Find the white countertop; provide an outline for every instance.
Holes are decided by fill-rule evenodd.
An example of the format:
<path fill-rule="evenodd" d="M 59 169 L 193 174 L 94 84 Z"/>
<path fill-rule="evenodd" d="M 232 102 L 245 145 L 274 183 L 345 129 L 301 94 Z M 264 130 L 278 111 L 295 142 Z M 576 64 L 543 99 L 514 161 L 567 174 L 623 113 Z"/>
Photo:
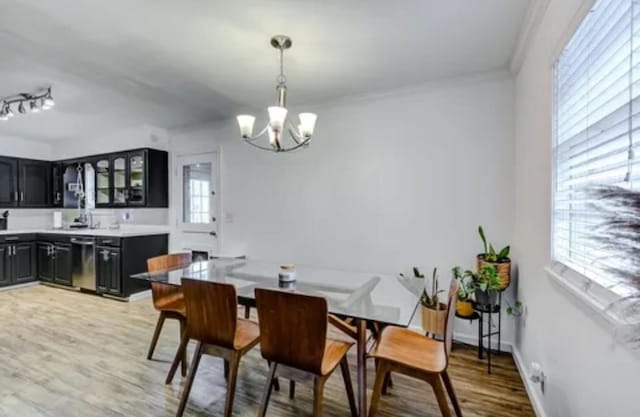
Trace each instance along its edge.
<path fill-rule="evenodd" d="M 0 231 L 0 235 L 34 234 L 32 233 L 45 234 L 61 234 L 79 236 L 92 236 L 125 237 L 130 237 L 156 235 L 165 234 L 169 234 L 169 227 L 163 226 L 126 226 L 119 229 L 43 229 L 27 229 L 5 230 Z"/>

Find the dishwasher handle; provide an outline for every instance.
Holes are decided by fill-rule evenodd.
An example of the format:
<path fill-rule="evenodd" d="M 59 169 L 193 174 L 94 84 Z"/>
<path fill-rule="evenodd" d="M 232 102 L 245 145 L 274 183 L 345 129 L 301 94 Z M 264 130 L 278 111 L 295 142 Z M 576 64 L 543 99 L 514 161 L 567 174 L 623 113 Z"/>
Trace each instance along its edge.
<path fill-rule="evenodd" d="M 72 238 L 71 241 L 72 244 L 87 246 L 92 246 L 96 243 L 92 240 L 85 240 L 76 238 Z"/>

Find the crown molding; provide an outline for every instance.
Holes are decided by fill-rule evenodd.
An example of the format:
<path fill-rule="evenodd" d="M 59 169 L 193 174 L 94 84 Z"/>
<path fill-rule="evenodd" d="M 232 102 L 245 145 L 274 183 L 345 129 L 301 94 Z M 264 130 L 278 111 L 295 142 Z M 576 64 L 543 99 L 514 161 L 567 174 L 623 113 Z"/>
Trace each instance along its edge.
<path fill-rule="evenodd" d="M 514 76 L 517 75 L 521 68 L 530 43 L 538 29 L 546 12 L 551 0 L 531 0 L 525 16 L 525 18 L 521 28 L 513 55 L 509 67 L 511 72 Z"/>

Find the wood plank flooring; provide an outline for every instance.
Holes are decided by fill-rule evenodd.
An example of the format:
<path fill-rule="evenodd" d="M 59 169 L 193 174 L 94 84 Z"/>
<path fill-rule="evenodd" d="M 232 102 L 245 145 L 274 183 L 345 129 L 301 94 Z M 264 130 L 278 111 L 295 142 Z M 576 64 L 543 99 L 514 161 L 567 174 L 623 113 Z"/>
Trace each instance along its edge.
<path fill-rule="evenodd" d="M 126 303 L 44 286 L 35 286 L 0 292 L 0 416 L 14 417 L 173 416 L 178 405 L 182 379 L 178 374 L 172 385 L 165 386 L 163 382 L 178 341 L 178 324 L 168 322 L 158 344 L 154 361 L 147 361 L 145 357 L 157 316 L 150 299 Z M 503 354 L 496 357 L 493 375 L 486 375 L 486 362 L 478 361 L 473 347 L 457 346 L 453 354 L 450 372 L 465 417 L 524 417 L 535 416 L 511 356 Z M 379 417 L 399 416 L 434 417 L 440 415 L 431 389 L 423 383 L 394 374 L 394 386 L 389 395 L 382 397 Z M 204 357 L 184 416 L 214 416 L 223 414 L 225 386 L 222 360 Z M 256 348 L 241 361 L 234 411 L 236 416 L 252 416 L 256 413 L 268 368 Z M 268 416 L 298 416 L 311 415 L 312 389 L 298 384 L 295 400 L 289 400 L 286 388 L 272 395 Z M 325 398 L 325 416 L 349 416 L 349 409 L 340 374 L 336 373 L 328 382 Z M 371 362 L 369 376 L 369 394 L 373 382 L 374 372 Z M 351 355 L 352 376 L 355 382 L 355 357 Z"/>

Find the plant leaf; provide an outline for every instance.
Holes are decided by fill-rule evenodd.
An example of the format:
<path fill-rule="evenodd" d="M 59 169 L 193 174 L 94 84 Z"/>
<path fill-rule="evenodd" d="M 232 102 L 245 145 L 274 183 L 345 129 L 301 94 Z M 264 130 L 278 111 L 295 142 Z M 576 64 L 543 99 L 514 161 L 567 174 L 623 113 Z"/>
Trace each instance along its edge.
<path fill-rule="evenodd" d="M 498 256 L 498 260 L 502 260 L 508 257 L 510 252 L 510 246 L 506 246 L 499 252 Z"/>

